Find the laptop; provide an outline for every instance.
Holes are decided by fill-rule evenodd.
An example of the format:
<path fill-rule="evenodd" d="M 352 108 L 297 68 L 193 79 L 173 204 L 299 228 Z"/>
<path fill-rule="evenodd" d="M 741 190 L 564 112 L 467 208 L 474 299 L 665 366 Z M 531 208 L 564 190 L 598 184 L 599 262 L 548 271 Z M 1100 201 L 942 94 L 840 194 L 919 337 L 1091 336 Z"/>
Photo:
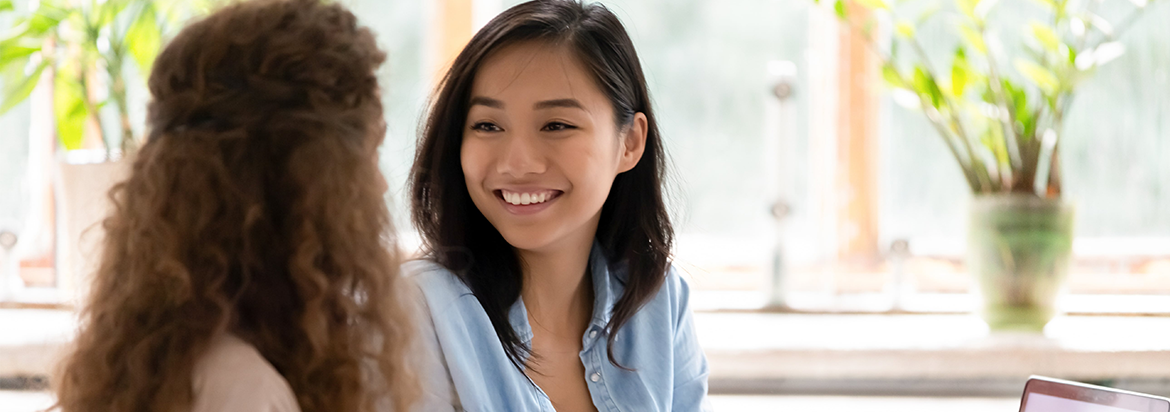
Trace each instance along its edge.
<path fill-rule="evenodd" d="M 1019 412 L 1170 412 L 1170 399 L 1151 395 L 1038 376 L 1033 376 L 1027 381 Z"/>

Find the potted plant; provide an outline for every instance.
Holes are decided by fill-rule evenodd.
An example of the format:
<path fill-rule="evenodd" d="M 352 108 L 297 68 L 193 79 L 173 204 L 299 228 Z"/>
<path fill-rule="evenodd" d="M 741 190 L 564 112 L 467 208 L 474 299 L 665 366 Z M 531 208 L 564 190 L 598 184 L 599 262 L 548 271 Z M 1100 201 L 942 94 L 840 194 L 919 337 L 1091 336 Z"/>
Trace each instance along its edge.
<path fill-rule="evenodd" d="M 131 120 L 128 88 L 132 82 L 142 82 L 161 47 L 164 36 L 198 6 L 207 6 L 206 1 L 128 0 L 87 1 L 81 0 L 41 0 L 32 3 L 34 8 L 17 17 L 12 27 L 0 39 L 0 83 L 4 84 L 0 98 L 0 116 L 27 99 L 39 88 L 51 99 L 52 127 L 48 127 L 57 140 L 58 165 L 54 179 L 59 233 L 57 250 L 57 284 L 63 291 L 63 300 L 72 300 L 76 295 L 79 274 L 88 273 L 99 233 L 88 232 L 106 213 L 106 193 L 121 177 L 125 168 L 122 158 L 132 156 L 141 142 L 141 131 L 136 131 Z M 12 0 L 0 0 L 0 13 L 16 11 Z M 32 167 L 49 159 L 29 159 Z M 116 127 L 107 128 L 110 119 Z M 34 141 L 42 136 L 30 136 Z"/>
<path fill-rule="evenodd" d="M 1071 258 L 1074 209 L 1061 195 L 1060 143 L 1065 117 L 1079 85 L 1093 74 L 1094 70 L 1121 55 L 1125 49 L 1117 40 L 1156 0 L 1131 0 L 1135 9 L 1116 26 L 1095 13 L 1102 0 L 1088 0 L 1083 8 L 1071 9 L 1069 0 L 1034 0 L 1048 15 L 1047 21 L 1034 20 L 1024 28 L 1023 53 L 1010 59 L 987 22 L 997 2 L 993 0 L 955 0 L 954 26 L 961 41 L 944 65 L 931 61 L 917 31 L 922 24 L 940 14 L 937 7 L 912 20 L 898 16 L 898 9 L 884 0 L 834 0 L 832 6 L 839 18 L 864 38 L 881 59 L 881 75 L 897 95 L 922 111 L 962 170 L 966 182 L 974 195 L 970 210 L 967 265 L 981 295 L 981 316 L 993 330 L 1041 330 L 1056 313 L 1056 301 L 1061 293 Z M 893 38 L 886 50 L 878 45 L 874 21 L 878 16 L 893 22 Z M 855 5 L 870 12 L 851 16 Z"/>

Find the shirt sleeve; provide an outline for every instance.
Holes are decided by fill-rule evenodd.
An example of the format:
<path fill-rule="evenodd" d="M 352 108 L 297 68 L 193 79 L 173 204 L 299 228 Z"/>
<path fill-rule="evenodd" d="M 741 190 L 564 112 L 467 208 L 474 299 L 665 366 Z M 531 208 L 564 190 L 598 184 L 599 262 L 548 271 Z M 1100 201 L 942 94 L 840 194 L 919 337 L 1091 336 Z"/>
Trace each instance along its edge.
<path fill-rule="evenodd" d="M 447 364 L 442 352 L 430 309 L 421 290 L 413 283 L 415 279 L 408 278 L 412 285 L 415 319 L 418 346 L 415 351 L 417 355 L 414 360 L 422 392 L 420 398 L 413 407 L 416 412 L 438 412 L 459 411 L 463 410 L 454 388 L 454 384 Z"/>
<path fill-rule="evenodd" d="M 709 368 L 705 355 L 700 346 L 694 328 L 693 316 L 689 306 L 689 287 L 672 266 L 667 280 L 668 286 L 674 289 L 675 306 L 674 367 L 674 384 L 672 402 L 672 411 L 686 412 L 693 411 L 709 412 L 713 410 L 707 397 Z"/>

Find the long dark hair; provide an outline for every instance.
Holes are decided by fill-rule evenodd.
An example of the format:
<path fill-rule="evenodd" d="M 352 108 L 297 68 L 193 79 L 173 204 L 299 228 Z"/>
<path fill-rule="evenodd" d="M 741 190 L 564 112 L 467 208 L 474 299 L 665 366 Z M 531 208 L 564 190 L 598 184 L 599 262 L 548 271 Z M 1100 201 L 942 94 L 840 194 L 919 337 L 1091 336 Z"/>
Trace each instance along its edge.
<path fill-rule="evenodd" d="M 439 87 L 423 132 L 411 173 L 412 219 L 422 236 L 428 257 L 454 272 L 469 287 L 484 308 L 508 356 L 519 369 L 530 352 L 511 327 L 507 311 L 521 294 L 522 274 L 517 254 L 472 202 L 464 182 L 460 154 L 464 126 L 469 108 L 470 91 L 478 69 L 487 56 L 508 45 L 533 39 L 571 49 L 612 104 L 619 130 L 630 125 L 638 111 L 646 116 L 648 128 L 644 154 L 636 166 L 616 177 L 602 209 L 596 236 L 613 270 L 625 264 L 625 290 L 614 306 L 607 328 L 610 362 L 620 367 L 611 351 L 615 333 L 660 289 L 668 269 L 673 233 L 661 192 L 666 159 L 643 72 L 632 42 L 618 18 L 602 5 L 565 0 L 538 0 L 520 4 L 498 15 L 474 36 L 453 63 Z"/>

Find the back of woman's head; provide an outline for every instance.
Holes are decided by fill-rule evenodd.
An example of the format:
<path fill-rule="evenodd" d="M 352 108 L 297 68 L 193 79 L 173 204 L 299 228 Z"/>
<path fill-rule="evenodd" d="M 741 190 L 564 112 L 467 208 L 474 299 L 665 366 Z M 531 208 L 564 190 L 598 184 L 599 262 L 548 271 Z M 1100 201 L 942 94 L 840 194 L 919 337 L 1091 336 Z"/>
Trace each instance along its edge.
<path fill-rule="evenodd" d="M 149 138 L 134 160 L 130 177 L 110 191 L 115 211 L 105 220 L 106 242 L 74 352 L 66 361 L 60 383 L 60 404 L 64 411 L 164 411 L 189 409 L 193 366 L 215 335 L 231 331 L 253 345 L 290 384 L 303 411 L 369 411 L 388 396 L 396 410 L 404 409 L 415 391 L 402 363 L 410 333 L 404 306 L 398 298 L 393 233 L 383 199 L 384 185 L 376 165 L 376 149 L 385 133 L 375 71 L 385 58 L 371 34 L 344 7 L 313 0 L 261 0 L 229 6 L 187 27 L 160 53 L 150 77 Z"/>

